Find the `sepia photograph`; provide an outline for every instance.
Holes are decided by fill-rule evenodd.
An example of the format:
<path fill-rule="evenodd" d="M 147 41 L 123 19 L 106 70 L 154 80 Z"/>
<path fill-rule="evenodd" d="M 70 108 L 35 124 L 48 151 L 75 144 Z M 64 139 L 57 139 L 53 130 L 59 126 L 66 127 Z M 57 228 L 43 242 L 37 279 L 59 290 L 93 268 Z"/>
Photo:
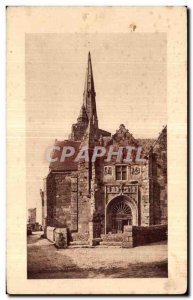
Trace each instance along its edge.
<path fill-rule="evenodd" d="M 26 34 L 26 158 L 27 174 L 28 238 L 27 250 L 28 256 L 28 278 L 33 278 L 142 277 L 167 277 L 167 112 L 166 89 L 166 50 L 167 42 L 165 34 L 130 34 L 70 34 L 66 35 L 44 34 Z"/>

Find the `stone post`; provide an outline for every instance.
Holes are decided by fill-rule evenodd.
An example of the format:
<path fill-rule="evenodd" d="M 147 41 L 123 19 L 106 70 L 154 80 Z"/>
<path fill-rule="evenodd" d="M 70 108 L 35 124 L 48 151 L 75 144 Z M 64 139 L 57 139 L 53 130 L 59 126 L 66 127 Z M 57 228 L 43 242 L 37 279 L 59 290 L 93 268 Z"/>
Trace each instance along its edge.
<path fill-rule="evenodd" d="M 94 237 L 93 224 L 93 220 L 89 221 L 89 245 L 92 246 L 94 245 Z"/>
<path fill-rule="evenodd" d="M 122 247 L 125 248 L 132 248 L 133 246 L 133 235 L 132 226 L 127 225 L 125 226 L 124 227 L 123 238 Z"/>

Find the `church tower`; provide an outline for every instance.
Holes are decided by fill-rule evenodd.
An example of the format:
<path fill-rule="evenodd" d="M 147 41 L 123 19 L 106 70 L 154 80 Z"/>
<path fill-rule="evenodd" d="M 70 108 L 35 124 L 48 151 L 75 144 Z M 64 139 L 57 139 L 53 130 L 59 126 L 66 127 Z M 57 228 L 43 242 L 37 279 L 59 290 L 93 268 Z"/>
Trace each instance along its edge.
<path fill-rule="evenodd" d="M 98 121 L 96 107 L 95 95 L 96 96 L 94 85 L 94 80 L 92 66 L 90 51 L 88 55 L 88 60 L 86 72 L 85 83 L 83 95 L 83 103 L 76 123 L 72 125 L 72 129 L 70 137 L 71 140 L 77 141 L 81 141 L 85 133 L 89 126 L 93 127 L 93 130 L 97 132 L 98 128 Z"/>

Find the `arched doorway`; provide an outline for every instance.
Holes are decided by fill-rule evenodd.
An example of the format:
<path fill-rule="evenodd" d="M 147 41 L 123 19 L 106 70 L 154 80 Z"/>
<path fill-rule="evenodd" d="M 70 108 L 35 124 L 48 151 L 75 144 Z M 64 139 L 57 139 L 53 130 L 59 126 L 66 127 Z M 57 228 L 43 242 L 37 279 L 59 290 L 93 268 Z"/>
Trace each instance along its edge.
<path fill-rule="evenodd" d="M 131 202 L 130 202 L 128 198 L 124 196 L 119 196 L 110 201 L 106 209 L 106 230 L 108 234 L 108 232 L 117 233 L 122 233 L 125 225 L 136 225 L 136 220 L 137 214 L 135 205 Z"/>

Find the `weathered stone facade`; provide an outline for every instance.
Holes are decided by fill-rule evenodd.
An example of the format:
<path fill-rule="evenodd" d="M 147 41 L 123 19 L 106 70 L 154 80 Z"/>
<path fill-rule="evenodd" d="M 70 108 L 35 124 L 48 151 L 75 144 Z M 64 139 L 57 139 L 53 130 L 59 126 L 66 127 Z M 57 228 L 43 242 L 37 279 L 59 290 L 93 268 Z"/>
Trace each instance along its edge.
<path fill-rule="evenodd" d="M 43 197 L 43 223 L 44 227 L 50 226 L 58 228 L 67 228 L 72 239 L 87 240 L 93 240 L 102 236 L 107 233 L 118 234 L 123 232 L 124 226 L 141 226 L 145 227 L 158 224 L 167 224 L 167 127 L 163 129 L 157 140 L 139 139 L 135 139 L 122 123 L 114 135 L 104 130 L 99 129 L 96 106 L 93 74 L 90 54 L 89 54 L 83 99 L 83 103 L 76 123 L 72 125 L 72 130 L 68 141 L 55 141 L 55 145 L 62 147 L 65 145 L 72 145 L 76 150 L 86 146 L 89 150 L 89 161 L 81 160 L 74 162 L 75 153 L 72 159 L 68 158 L 63 162 L 55 161 L 50 163 L 50 171 L 48 175 L 45 179 Z M 123 147 L 123 151 L 128 146 L 142 147 L 141 157 L 143 161 L 136 161 L 136 152 L 132 153 L 132 161 L 125 163 L 123 159 L 117 163 L 115 154 L 110 162 L 106 162 L 104 157 L 92 162 L 91 158 L 93 150 L 96 145 L 104 146 L 108 150 L 112 145 L 115 152 L 119 147 Z M 61 151 L 57 150 L 53 157 L 61 157 Z"/>

